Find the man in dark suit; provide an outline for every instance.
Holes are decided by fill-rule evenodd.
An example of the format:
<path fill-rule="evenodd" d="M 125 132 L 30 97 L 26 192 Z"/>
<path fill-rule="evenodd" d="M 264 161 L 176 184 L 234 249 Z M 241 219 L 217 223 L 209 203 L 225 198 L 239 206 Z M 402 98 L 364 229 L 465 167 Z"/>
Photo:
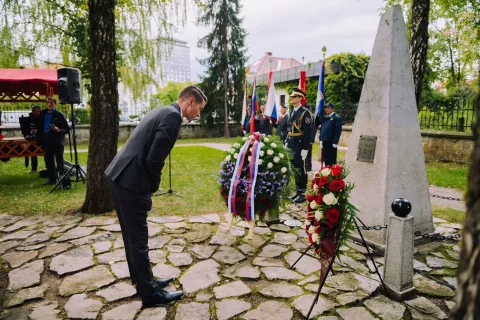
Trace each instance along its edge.
<path fill-rule="evenodd" d="M 39 141 L 45 154 L 45 159 L 49 181 L 45 184 L 56 184 L 57 176 L 56 177 L 57 172 L 64 173 L 64 151 L 65 135 L 70 130 L 65 115 L 56 109 L 56 101 L 54 97 L 46 97 L 47 109 L 42 110 L 40 114 L 40 119 L 38 123 L 40 126 L 37 130 L 38 141 Z"/>
<path fill-rule="evenodd" d="M 287 106 L 283 105 L 281 105 L 280 111 L 280 115 L 276 125 L 276 134 L 280 139 L 282 143 L 285 143 L 287 137 L 288 131 L 287 127 L 288 123 L 288 121 Z"/>
<path fill-rule="evenodd" d="M 305 162 L 311 142 L 312 120 L 310 112 L 301 105 L 301 101 L 305 97 L 305 93 L 301 90 L 294 87 L 289 99 L 294 107 L 289 116 L 288 125 L 288 131 L 287 146 L 294 154 L 294 158 L 292 162 L 293 166 L 298 169 L 299 174 L 296 178 L 296 194 L 290 198 L 296 203 L 301 203 L 306 201 L 305 194 L 307 183 L 307 174 L 305 166 Z"/>
<path fill-rule="evenodd" d="M 161 172 L 167 157 L 174 145 L 178 136 L 183 117 L 190 121 L 198 116 L 208 100 L 202 91 L 195 86 L 189 86 L 181 91 L 178 101 L 170 105 L 158 107 L 148 112 L 137 126 L 130 138 L 108 167 L 106 172 L 112 191 L 117 214 L 121 227 L 123 240 L 132 283 L 136 284 L 137 293 L 141 297 L 144 307 L 151 307 L 159 304 L 163 304 L 180 299 L 183 295 L 183 291 L 169 292 L 161 289 L 174 279 L 157 279 L 153 277 L 149 259 L 147 217 L 147 213 L 152 209 L 152 202 L 151 195 L 158 190 L 161 178 Z"/>
<path fill-rule="evenodd" d="M 342 130 L 342 124 L 341 117 L 337 115 L 334 111 L 334 105 L 331 103 L 327 103 L 325 107 L 325 115 L 321 121 L 320 140 L 323 147 L 323 158 L 325 162 L 325 165 L 333 165 L 337 163 L 337 149 L 340 137 Z"/>
<path fill-rule="evenodd" d="M 269 117 L 265 115 L 265 105 L 261 105 L 260 109 L 261 113 L 255 116 L 255 129 L 256 131 L 262 133 L 260 134 L 271 135 L 272 133 L 272 125 L 271 121 Z"/>

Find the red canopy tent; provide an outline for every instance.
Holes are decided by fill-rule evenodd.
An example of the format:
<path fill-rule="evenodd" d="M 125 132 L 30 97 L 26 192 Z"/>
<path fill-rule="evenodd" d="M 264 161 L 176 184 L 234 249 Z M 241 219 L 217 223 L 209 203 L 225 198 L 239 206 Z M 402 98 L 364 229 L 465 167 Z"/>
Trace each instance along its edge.
<path fill-rule="evenodd" d="M 0 102 L 40 102 L 46 100 L 40 96 L 50 96 L 58 93 L 58 89 L 57 70 L 23 69 L 0 69 Z"/>

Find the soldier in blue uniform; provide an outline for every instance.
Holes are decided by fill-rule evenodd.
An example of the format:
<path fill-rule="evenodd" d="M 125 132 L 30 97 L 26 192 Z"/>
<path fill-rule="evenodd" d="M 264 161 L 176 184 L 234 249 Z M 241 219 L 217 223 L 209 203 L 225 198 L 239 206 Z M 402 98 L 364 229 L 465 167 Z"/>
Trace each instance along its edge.
<path fill-rule="evenodd" d="M 323 158 L 325 162 L 325 165 L 333 165 L 337 163 L 337 149 L 340 137 L 342 130 L 342 124 L 341 117 L 337 115 L 334 111 L 334 105 L 331 103 L 327 103 L 325 107 L 325 116 L 321 120 L 320 141 L 323 147 Z"/>
<path fill-rule="evenodd" d="M 297 88 L 293 88 L 290 96 L 290 100 L 294 108 L 290 113 L 288 121 L 288 135 L 286 143 L 288 148 L 291 149 L 294 154 L 294 158 L 292 162 L 293 166 L 299 170 L 299 174 L 296 178 L 296 194 L 291 199 L 296 203 L 300 203 L 306 201 L 305 194 L 307 183 L 307 174 L 305 166 L 305 162 L 311 142 L 312 120 L 310 112 L 301 105 L 301 101 L 305 97 L 305 93 L 301 90 Z"/>

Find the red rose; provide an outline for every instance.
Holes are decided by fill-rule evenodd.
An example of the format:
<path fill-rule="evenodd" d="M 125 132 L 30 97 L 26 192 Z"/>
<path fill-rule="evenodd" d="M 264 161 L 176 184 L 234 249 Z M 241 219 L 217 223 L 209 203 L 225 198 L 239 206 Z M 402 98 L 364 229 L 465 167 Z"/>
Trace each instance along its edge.
<path fill-rule="evenodd" d="M 306 197 L 307 201 L 310 202 L 314 200 L 315 199 L 315 195 L 311 194 L 308 194 Z"/>
<path fill-rule="evenodd" d="M 311 187 L 312 189 L 314 185 L 317 184 L 319 179 L 318 178 L 314 178 L 311 182 Z"/>
<path fill-rule="evenodd" d="M 333 165 L 331 169 L 332 173 L 332 176 L 336 176 L 341 175 L 342 171 L 343 171 L 343 167 L 338 165 L 334 165 L 334 167 Z"/>
<path fill-rule="evenodd" d="M 321 177 L 318 182 L 317 184 L 319 188 L 322 188 L 328 181 L 328 177 Z"/>
<path fill-rule="evenodd" d="M 323 194 L 320 194 L 314 197 L 316 198 L 314 198 L 315 202 L 319 205 L 322 205 L 323 203 Z"/>
<path fill-rule="evenodd" d="M 340 212 L 338 208 L 333 208 L 326 211 L 326 217 L 329 222 L 333 224 L 336 224 L 338 221 L 340 216 Z"/>
<path fill-rule="evenodd" d="M 330 191 L 339 191 L 344 189 L 345 187 L 345 182 L 341 179 L 336 179 L 338 180 L 334 180 L 330 183 L 329 188 Z"/>

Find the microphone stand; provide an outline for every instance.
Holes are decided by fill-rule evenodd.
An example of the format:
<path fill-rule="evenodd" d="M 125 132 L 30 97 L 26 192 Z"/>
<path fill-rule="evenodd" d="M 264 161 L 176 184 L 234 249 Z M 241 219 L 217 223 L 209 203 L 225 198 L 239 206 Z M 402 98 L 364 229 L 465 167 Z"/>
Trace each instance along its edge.
<path fill-rule="evenodd" d="M 179 194 L 174 192 L 172 188 L 171 168 L 171 167 L 171 151 L 168 156 L 169 168 L 169 189 L 165 192 L 158 193 L 153 195 L 153 196 L 172 195 L 183 198 L 184 197 Z M 189 123 L 190 121 L 181 124 L 181 126 L 183 126 Z"/>

